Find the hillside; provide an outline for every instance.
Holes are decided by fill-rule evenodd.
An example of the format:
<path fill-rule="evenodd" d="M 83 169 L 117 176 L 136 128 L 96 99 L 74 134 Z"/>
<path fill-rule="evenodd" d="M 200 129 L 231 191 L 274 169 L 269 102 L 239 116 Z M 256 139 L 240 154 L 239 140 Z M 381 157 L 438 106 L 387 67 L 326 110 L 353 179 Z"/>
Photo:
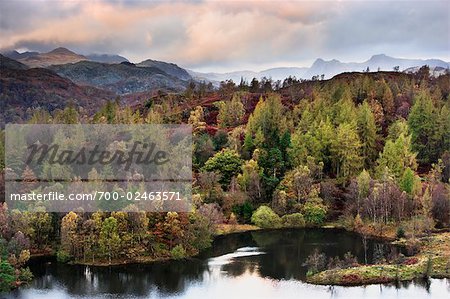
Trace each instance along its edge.
<path fill-rule="evenodd" d="M 47 67 L 51 65 L 71 63 L 77 62 L 88 59 L 85 56 L 77 54 L 63 47 L 60 47 L 46 53 L 42 53 L 35 55 L 26 56 L 25 58 L 20 58 L 19 61 L 26 65 L 30 67 Z"/>
<path fill-rule="evenodd" d="M 176 64 L 159 61 L 148 59 L 146 60 L 141 62 L 137 64 L 136 65 L 136 66 L 141 67 L 154 67 L 159 69 L 169 75 L 177 78 L 183 80 L 187 81 L 192 80 L 191 76 L 185 69 L 181 68 L 177 65 Z"/>
<path fill-rule="evenodd" d="M 118 64 L 109 64 L 87 61 L 84 61 L 73 64 L 55 65 L 49 68 L 62 76 L 69 79 L 78 84 L 85 85 L 91 85 L 99 88 L 106 89 L 120 95 L 153 90 L 162 90 L 176 92 L 182 91 L 186 88 L 188 81 L 191 77 L 180 71 L 182 77 L 177 77 L 169 74 L 157 67 L 139 67 L 133 64 L 126 62 Z"/>
<path fill-rule="evenodd" d="M 112 64 L 114 63 L 129 62 L 128 59 L 122 56 L 113 54 L 89 54 L 91 55 L 86 55 L 86 58 L 91 61 L 103 63 L 108 63 Z"/>
<path fill-rule="evenodd" d="M 11 59 L 0 54 L 0 69 L 11 69 L 24 70 L 29 68 L 25 65 L 13 59 Z"/>
<path fill-rule="evenodd" d="M 2 58 L 2 64 L 0 82 L 0 103 L 2 112 L 0 118 L 0 124 L 2 128 L 6 122 L 21 122 L 21 120 L 29 118 L 28 109 L 42 108 L 50 112 L 56 109 L 62 109 L 70 103 L 80 107 L 89 114 L 102 106 L 108 100 L 114 99 L 115 95 L 111 92 L 98 89 L 93 87 L 79 86 L 67 79 L 61 77 L 52 71 L 47 69 L 40 68 L 24 69 L 20 69 L 21 64 L 12 60 L 7 60 Z M 3 61 L 9 61 L 4 65 Z"/>

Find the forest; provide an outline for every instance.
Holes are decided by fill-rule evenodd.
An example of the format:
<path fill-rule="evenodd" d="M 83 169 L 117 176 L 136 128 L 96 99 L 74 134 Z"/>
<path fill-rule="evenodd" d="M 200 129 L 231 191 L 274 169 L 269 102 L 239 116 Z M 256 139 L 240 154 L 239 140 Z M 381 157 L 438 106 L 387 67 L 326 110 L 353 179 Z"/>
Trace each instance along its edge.
<path fill-rule="evenodd" d="M 155 213 L 139 211 L 133 204 L 118 212 L 102 212 L 88 213 L 78 209 L 68 213 L 52 213 L 37 209 L 28 211 L 10 210 L 5 203 L 0 206 L 1 291 L 31 279 L 32 273 L 24 266 L 32 255 L 56 255 L 59 262 L 105 265 L 166 259 L 180 259 L 196 255 L 209 246 L 220 228 L 231 227 L 238 230 L 241 225 L 251 224 L 261 228 L 316 227 L 333 224 L 369 236 L 405 238 L 414 242 L 415 238 L 437 231 L 448 231 L 450 225 L 450 73 L 432 78 L 426 65 L 416 73 L 386 72 L 343 73 L 329 80 L 298 80 L 292 77 L 276 82 L 266 78 L 240 82 L 224 81 L 216 89 L 210 84 L 194 82 L 182 93 L 155 92 L 153 96 L 129 103 L 113 98 L 92 116 L 74 101 L 64 109 L 50 112 L 40 107 L 27 110 L 22 122 L 32 124 L 171 124 L 186 123 L 192 125 L 193 139 L 193 165 L 192 200 L 195 208 L 189 213 Z M 0 148 L 1 188 L 5 187 L 4 130 L 2 130 Z M 36 179 L 34 172 L 27 168 L 20 176 L 32 186 Z M 4 189 L 0 192 L 4 201 Z M 94 175 L 101 178 L 101 172 Z"/>

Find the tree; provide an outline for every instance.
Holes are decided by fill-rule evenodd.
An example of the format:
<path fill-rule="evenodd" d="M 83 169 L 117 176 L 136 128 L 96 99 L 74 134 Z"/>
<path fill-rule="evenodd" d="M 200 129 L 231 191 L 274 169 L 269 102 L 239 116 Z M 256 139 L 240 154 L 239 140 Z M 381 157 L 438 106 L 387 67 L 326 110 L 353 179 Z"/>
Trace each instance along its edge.
<path fill-rule="evenodd" d="M 436 125 L 436 116 L 437 114 L 430 96 L 424 92 L 420 92 L 415 98 L 415 102 L 411 109 L 408 119 L 408 125 L 411 133 L 412 149 L 417 152 L 417 158 L 422 162 L 429 163 L 438 159 L 437 145 L 433 138 Z"/>
<path fill-rule="evenodd" d="M 264 148 L 270 149 L 279 146 L 280 137 L 287 129 L 285 108 L 282 103 L 279 95 L 269 94 L 266 100 L 260 99 L 248 121 L 246 130 L 254 136 L 260 130 L 264 139 Z"/>
<path fill-rule="evenodd" d="M 416 160 L 416 156 L 411 150 L 411 136 L 406 136 L 402 133 L 395 141 L 387 140 L 382 153 L 381 152 L 377 161 L 377 173 L 379 177 L 384 173 L 386 168 L 394 175 L 396 179 L 400 178 L 409 166 L 412 170 L 415 170 L 417 166 Z"/>
<path fill-rule="evenodd" d="M 200 188 L 200 192 L 203 198 L 205 203 L 217 203 L 221 204 L 223 197 L 223 191 L 220 183 L 220 179 L 221 175 L 216 172 L 211 172 L 203 171 L 198 174 L 197 184 Z"/>
<path fill-rule="evenodd" d="M 280 218 L 270 207 L 266 206 L 260 206 L 253 214 L 251 218 L 252 222 L 259 227 L 264 228 L 277 228 L 281 226 L 281 220 Z"/>
<path fill-rule="evenodd" d="M 357 116 L 357 112 L 351 95 L 350 88 L 347 86 L 343 88 L 341 97 L 335 106 L 335 124 L 338 125 L 346 123 L 350 124 L 355 122 Z"/>
<path fill-rule="evenodd" d="M 70 212 L 64 216 L 61 221 L 61 250 L 67 253 L 68 255 L 76 257 L 77 253 L 78 245 L 78 241 L 77 228 L 79 219 L 77 214 L 73 212 Z"/>
<path fill-rule="evenodd" d="M 117 220 L 113 217 L 108 217 L 103 221 L 99 237 L 99 243 L 101 252 L 102 251 L 103 255 L 108 257 L 109 264 L 111 264 L 112 258 L 116 257 L 120 251 L 121 242 L 118 231 L 118 224 Z"/>
<path fill-rule="evenodd" d="M 345 123 L 337 127 L 336 137 L 333 141 L 331 147 L 332 157 L 337 176 L 346 180 L 350 177 L 357 173 L 362 167 L 362 159 L 360 151 L 361 149 L 361 143 L 354 127 L 349 124 Z"/>
<path fill-rule="evenodd" d="M 401 190 L 406 192 L 408 195 L 413 196 L 414 189 L 416 184 L 416 178 L 415 174 L 412 170 L 411 168 L 407 167 L 403 174 L 403 175 L 400 182 L 400 186 Z"/>
<path fill-rule="evenodd" d="M 300 213 L 294 213 L 292 214 L 288 214 L 281 217 L 281 219 L 283 227 L 294 228 L 300 228 L 305 226 L 305 220 L 302 214 Z"/>
<path fill-rule="evenodd" d="M 199 134 L 194 136 L 193 141 L 194 141 L 193 164 L 198 167 L 202 167 L 209 158 L 214 155 L 214 145 L 212 140 L 208 134 Z"/>
<path fill-rule="evenodd" d="M 202 169 L 203 171 L 214 172 L 218 172 L 221 176 L 219 180 L 224 190 L 229 186 L 231 181 L 232 177 L 237 176 L 241 169 L 242 161 L 239 155 L 236 151 L 225 148 L 216 154 L 207 161 Z"/>
<path fill-rule="evenodd" d="M 393 116 L 395 112 L 394 96 L 393 95 L 391 89 L 388 84 L 384 81 L 383 88 L 383 92 L 381 101 L 384 112 L 385 117 L 386 115 L 387 120 L 390 120 Z"/>
<path fill-rule="evenodd" d="M 219 113 L 217 117 L 218 125 L 223 128 L 230 127 L 234 127 L 240 125 L 245 112 L 244 106 L 241 101 L 240 94 L 235 93 L 230 101 L 222 102 L 219 103 Z"/>
<path fill-rule="evenodd" d="M 197 106 L 193 111 L 191 111 L 188 123 L 192 125 L 192 129 L 193 135 L 197 134 L 200 132 L 204 131 L 206 127 L 206 124 L 204 120 L 204 112 L 202 107 L 201 106 Z"/>
<path fill-rule="evenodd" d="M 364 101 L 362 105 L 358 108 L 357 128 L 358 132 L 361 142 L 361 146 L 362 156 L 364 160 L 364 165 L 367 169 L 371 168 L 376 158 L 377 152 L 376 146 L 378 137 L 377 134 L 377 129 L 374 116 L 367 101 Z"/>
<path fill-rule="evenodd" d="M 302 213 L 307 225 L 315 226 L 319 226 L 325 221 L 327 211 L 327 207 L 323 204 L 323 200 L 319 197 L 318 193 L 319 191 L 315 188 L 313 188 L 310 193 L 306 202 L 302 208 Z"/>
<path fill-rule="evenodd" d="M 262 169 L 255 160 L 251 159 L 251 160 L 245 162 L 242 166 L 242 174 L 238 174 L 237 180 L 241 188 L 241 190 L 245 192 L 252 201 L 252 202 L 256 203 L 260 200 L 262 195 L 261 184 L 261 179 L 263 175 L 263 171 Z"/>
<path fill-rule="evenodd" d="M 50 234 L 52 231 L 52 219 L 51 214 L 44 211 L 39 211 L 31 213 L 30 218 L 30 225 L 33 231 L 33 235 L 32 239 L 35 246 L 40 249 L 44 248 L 47 245 L 50 238 Z"/>
<path fill-rule="evenodd" d="M 369 173 L 364 169 L 357 178 L 358 193 L 357 196 L 357 214 L 358 216 L 361 210 L 361 203 L 368 197 L 371 185 L 371 178 Z"/>

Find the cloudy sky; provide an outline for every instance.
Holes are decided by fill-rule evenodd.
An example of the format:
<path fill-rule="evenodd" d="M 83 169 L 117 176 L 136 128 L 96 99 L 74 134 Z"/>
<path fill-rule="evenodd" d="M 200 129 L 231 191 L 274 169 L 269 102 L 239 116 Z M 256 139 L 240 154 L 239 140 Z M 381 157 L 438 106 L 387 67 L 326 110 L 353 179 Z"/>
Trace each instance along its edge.
<path fill-rule="evenodd" d="M 202 71 L 257 70 L 280 66 L 308 66 L 317 58 L 331 59 L 335 58 L 344 61 L 364 61 L 374 54 L 384 53 L 392 56 L 410 58 L 437 58 L 450 61 L 450 1 L 411 1 L 407 0 L 393 1 L 270 1 L 264 0 L 236 1 L 230 0 L 210 1 L 90 0 L 0 0 L 0 50 L 12 49 L 46 51 L 62 45 L 81 54 L 100 53 L 117 53 L 135 62 L 149 58 L 172 62 L 188 68 Z"/>

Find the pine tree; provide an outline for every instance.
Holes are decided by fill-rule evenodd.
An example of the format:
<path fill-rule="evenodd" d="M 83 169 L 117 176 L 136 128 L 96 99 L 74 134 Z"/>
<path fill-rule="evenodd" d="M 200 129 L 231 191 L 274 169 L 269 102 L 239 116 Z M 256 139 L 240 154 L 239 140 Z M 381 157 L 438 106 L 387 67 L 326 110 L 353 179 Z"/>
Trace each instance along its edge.
<path fill-rule="evenodd" d="M 373 163 L 376 158 L 377 152 L 376 146 L 378 137 L 377 134 L 377 129 L 374 116 L 366 100 L 360 107 L 358 111 L 357 126 L 358 132 L 361 142 L 362 146 L 361 148 L 364 161 L 364 166 L 368 169 L 372 168 Z"/>
<path fill-rule="evenodd" d="M 408 118 L 408 125 L 411 133 L 413 150 L 417 152 L 417 156 L 420 161 L 424 163 L 429 163 L 437 160 L 436 154 L 436 145 L 433 138 L 436 126 L 436 116 L 437 114 L 430 97 L 425 92 L 421 92 L 416 96 L 415 101 Z"/>
<path fill-rule="evenodd" d="M 361 145 L 358 134 L 351 124 L 342 124 L 337 128 L 336 137 L 331 146 L 332 157 L 337 177 L 342 178 L 345 180 L 357 173 L 362 168 Z"/>

